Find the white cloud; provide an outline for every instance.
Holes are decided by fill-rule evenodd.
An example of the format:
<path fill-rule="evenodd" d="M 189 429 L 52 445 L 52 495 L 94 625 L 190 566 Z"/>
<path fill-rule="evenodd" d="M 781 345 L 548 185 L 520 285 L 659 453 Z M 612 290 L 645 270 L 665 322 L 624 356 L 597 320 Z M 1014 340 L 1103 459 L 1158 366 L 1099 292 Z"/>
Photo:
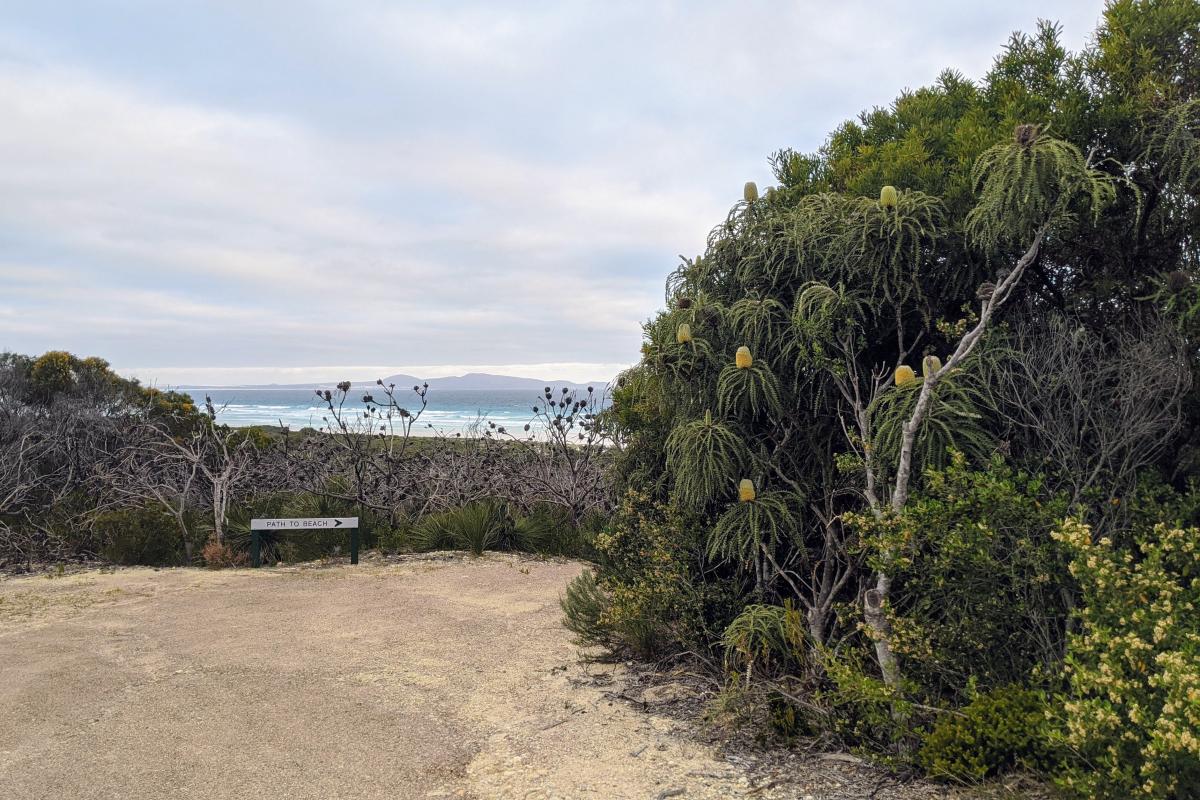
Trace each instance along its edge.
<path fill-rule="evenodd" d="M 1036 14 L 1064 16 L 1068 43 L 1078 47 L 1100 11 L 1098 3 L 882 6 L 875 4 L 630 2 L 601 4 L 267 3 L 178 10 L 178 20 L 151 3 L 137 10 L 146 57 L 103 38 L 126 34 L 31 5 L 0 22 L 0 157 L 0 347 L 36 352 L 54 347 L 103 356 L 118 364 L 158 364 L 155 375 L 270 373 L 315 364 L 475 364 L 482 372 L 573 363 L 585 370 L 636 359 L 641 323 L 661 303 L 663 279 L 680 253 L 695 254 L 747 180 L 770 181 L 765 157 L 778 146 L 814 149 L 832 125 L 954 66 L 979 76 L 1012 28 L 1032 28 Z M 164 45 L 152 31 L 189 31 Z M 204 60 L 219 40 L 221 62 Z"/>

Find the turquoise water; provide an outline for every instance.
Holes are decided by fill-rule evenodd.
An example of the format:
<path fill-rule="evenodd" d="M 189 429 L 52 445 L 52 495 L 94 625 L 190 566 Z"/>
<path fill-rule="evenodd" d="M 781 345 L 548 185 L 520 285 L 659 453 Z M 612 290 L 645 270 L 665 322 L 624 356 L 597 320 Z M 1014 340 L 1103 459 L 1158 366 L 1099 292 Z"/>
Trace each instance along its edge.
<path fill-rule="evenodd" d="M 524 390 L 463 390 L 430 388 L 426 398 L 429 404 L 413 429 L 413 434 L 432 435 L 439 433 L 469 432 L 481 417 L 507 427 L 511 432 L 519 432 L 524 424 L 533 420 L 533 405 L 544 405 L 544 396 Z M 218 410 L 218 420 L 230 426 L 239 427 L 254 425 L 286 425 L 295 431 L 305 427 L 318 428 L 325 426 L 328 409 L 312 390 L 212 388 L 188 391 L 199 406 L 207 393 Z M 366 383 L 351 388 L 345 409 L 359 412 L 364 408 L 361 399 L 364 392 L 378 393 L 378 387 Z M 410 390 L 396 390 L 397 400 L 415 414 L 421 403 Z"/>

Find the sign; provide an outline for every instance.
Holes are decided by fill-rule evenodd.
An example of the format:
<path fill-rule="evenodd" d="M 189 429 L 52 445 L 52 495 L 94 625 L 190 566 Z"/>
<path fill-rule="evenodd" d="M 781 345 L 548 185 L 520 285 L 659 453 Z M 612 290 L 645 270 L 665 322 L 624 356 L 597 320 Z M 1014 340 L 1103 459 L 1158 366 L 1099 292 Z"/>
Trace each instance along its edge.
<path fill-rule="evenodd" d="M 296 518 L 274 519 L 252 519 L 251 524 L 251 530 L 281 530 L 357 528 L 359 520 L 356 516 L 346 518 Z"/>
<path fill-rule="evenodd" d="M 359 536 L 358 531 L 359 517 L 349 517 L 345 518 L 295 518 L 273 519 L 251 519 L 251 565 L 256 568 L 261 565 L 261 531 L 285 531 L 321 529 L 325 530 L 342 529 L 351 531 L 351 564 L 358 564 Z"/>

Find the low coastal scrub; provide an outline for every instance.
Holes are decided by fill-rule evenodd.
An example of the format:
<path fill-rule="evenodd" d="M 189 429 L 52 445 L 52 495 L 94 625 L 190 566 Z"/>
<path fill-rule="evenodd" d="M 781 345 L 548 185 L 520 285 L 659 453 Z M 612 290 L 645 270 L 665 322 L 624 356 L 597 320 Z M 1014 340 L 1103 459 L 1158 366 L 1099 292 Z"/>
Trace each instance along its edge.
<path fill-rule="evenodd" d="M 504 549 L 563 555 L 586 553 L 593 520 L 608 508 L 610 495 L 604 476 L 612 443 L 601 425 L 602 393 L 547 389 L 531 400 L 530 423 L 516 433 L 485 421 L 472 436 L 414 437 L 413 432 L 427 405 L 427 387 L 357 389 L 348 382 L 316 394 L 328 411 L 321 431 L 226 427 L 211 402 L 198 409 L 187 396 L 146 389 L 111 372 L 103 360 L 52 352 L 37 358 L 0 354 L 0 567 L 95 557 L 122 564 L 172 565 L 239 563 L 249 550 L 252 518 L 358 516 L 363 546 L 395 551 L 441 547 L 471 550 Z M 264 560 L 308 560 L 349 552 L 348 531 L 295 533 L 262 532 Z M 364 412 L 346 401 L 361 392 Z"/>

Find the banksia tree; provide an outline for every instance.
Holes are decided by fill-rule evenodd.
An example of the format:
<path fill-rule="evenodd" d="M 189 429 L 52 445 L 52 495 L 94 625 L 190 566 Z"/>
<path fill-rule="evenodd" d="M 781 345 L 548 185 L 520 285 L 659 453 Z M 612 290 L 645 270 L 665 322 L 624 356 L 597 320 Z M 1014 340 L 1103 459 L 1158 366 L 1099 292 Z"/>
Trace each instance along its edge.
<path fill-rule="evenodd" d="M 905 545 L 882 534 L 911 511 L 909 494 L 929 487 L 922 468 L 939 464 L 952 447 L 973 463 L 1008 451 L 1012 444 L 983 355 L 1002 344 L 990 332 L 1011 314 L 1043 315 L 1050 308 L 1082 309 L 1096 318 L 1143 303 L 1155 290 L 1190 305 L 1196 295 L 1194 203 L 1200 134 L 1195 104 L 1180 96 L 1155 101 L 1154 122 L 1121 149 L 1104 147 L 1089 115 L 1057 110 L 1019 127 L 991 122 L 1071 102 L 1041 104 L 1026 84 L 1031 73 L 1066 81 L 1062 60 L 1025 61 L 1028 46 L 1008 52 L 986 90 L 954 76 L 840 128 L 818 153 L 779 152 L 772 161 L 778 188 L 765 203 L 751 184 L 712 230 L 700 257 L 683 259 L 667 279 L 666 310 L 646 326 L 651 351 L 629 374 L 645 377 L 629 385 L 654 387 L 654 418 L 643 417 L 623 458 L 637 458 L 652 502 L 681 510 L 696 541 L 688 552 L 692 584 L 747 603 L 796 604 L 807 623 L 814 648 L 832 641 L 874 656 L 873 674 L 898 695 L 907 688 L 895 650 L 893 576 L 906 562 Z M 842 527 L 854 515 L 873 521 L 870 534 Z M 1137 273 L 1123 283 L 1093 271 L 1107 259 L 1119 276 Z M 680 324 L 689 323 L 694 340 L 680 346 L 674 336 Z M 621 584 L 630 591 L 649 582 L 649 570 Z M 1098 155 L 1142 160 L 1130 165 L 1098 160 Z M 1061 97 L 1076 99 L 1074 84 Z"/>

